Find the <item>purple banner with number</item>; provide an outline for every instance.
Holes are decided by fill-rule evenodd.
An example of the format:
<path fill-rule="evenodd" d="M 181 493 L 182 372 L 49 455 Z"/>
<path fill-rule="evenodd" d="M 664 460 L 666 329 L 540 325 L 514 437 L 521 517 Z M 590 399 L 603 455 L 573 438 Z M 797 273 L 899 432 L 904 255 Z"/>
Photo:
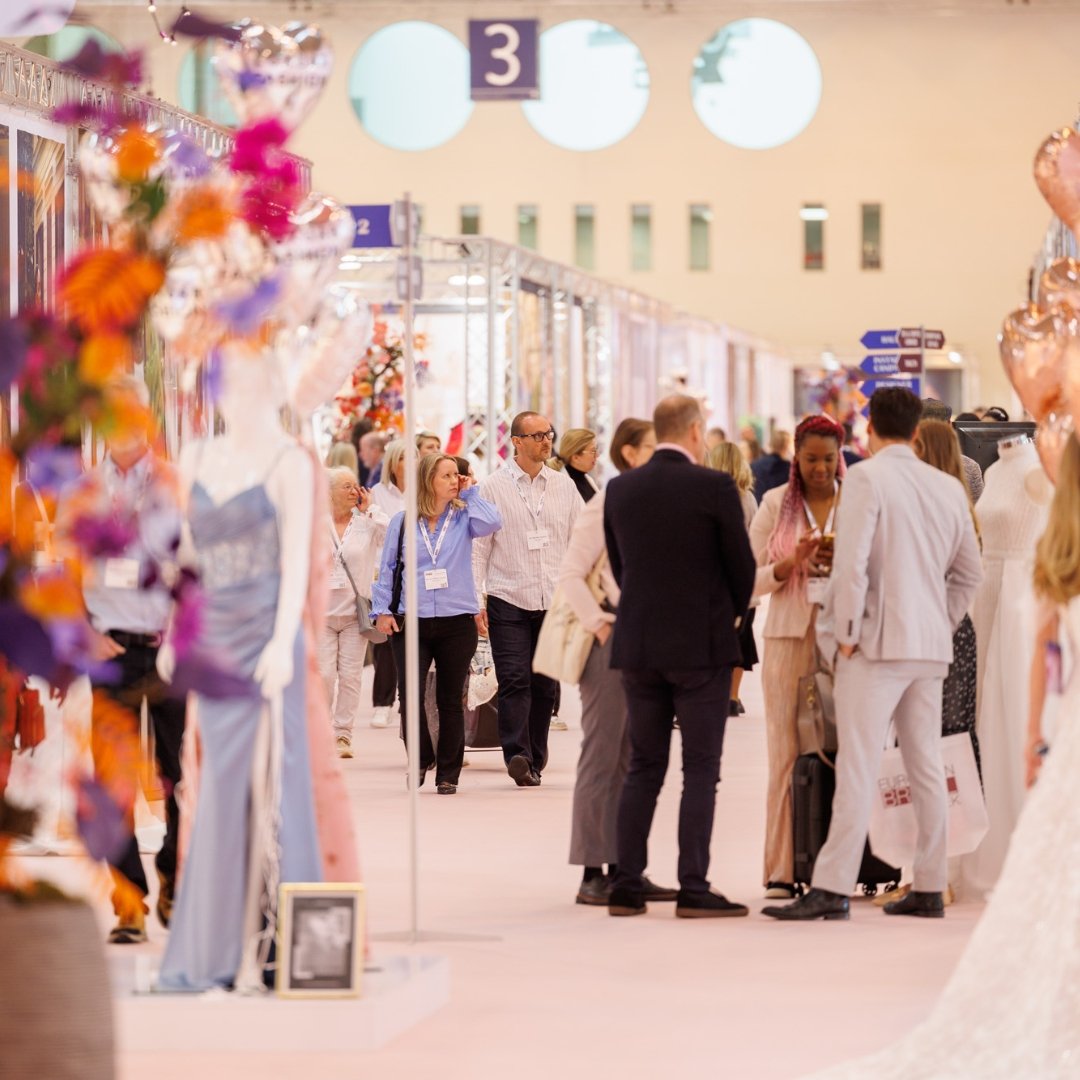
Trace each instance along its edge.
<path fill-rule="evenodd" d="M 348 208 L 354 218 L 355 230 L 352 247 L 357 248 L 378 248 L 395 246 L 391 223 L 392 205 L 350 205 Z"/>
<path fill-rule="evenodd" d="M 471 60 L 471 96 L 473 100 L 526 100 L 539 98 L 539 20 L 469 20 L 469 44 Z"/>

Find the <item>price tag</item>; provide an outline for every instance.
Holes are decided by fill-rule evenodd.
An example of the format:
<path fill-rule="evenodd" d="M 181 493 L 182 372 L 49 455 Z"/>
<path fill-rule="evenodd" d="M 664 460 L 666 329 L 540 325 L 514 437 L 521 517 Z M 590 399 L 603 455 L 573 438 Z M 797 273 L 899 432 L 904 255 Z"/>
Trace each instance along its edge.
<path fill-rule="evenodd" d="M 529 531 L 527 534 L 527 540 L 528 550 L 532 551 L 545 549 L 548 545 L 550 540 L 550 535 L 547 529 Z"/>
<path fill-rule="evenodd" d="M 104 582 L 106 588 L 130 590 L 137 589 L 139 585 L 140 567 L 139 560 L 128 558 L 110 558 L 106 560 Z"/>
<path fill-rule="evenodd" d="M 448 575 L 446 569 L 432 569 L 424 572 L 425 589 L 429 591 L 448 588 Z"/>

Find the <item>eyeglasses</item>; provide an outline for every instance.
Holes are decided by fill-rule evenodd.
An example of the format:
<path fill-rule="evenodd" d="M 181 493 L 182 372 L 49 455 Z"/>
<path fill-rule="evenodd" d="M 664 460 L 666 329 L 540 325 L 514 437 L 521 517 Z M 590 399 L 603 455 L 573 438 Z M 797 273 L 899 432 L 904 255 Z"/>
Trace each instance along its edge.
<path fill-rule="evenodd" d="M 537 433 L 514 436 L 514 438 L 531 439 L 537 444 L 547 441 L 554 442 L 556 438 L 556 433 L 553 429 L 543 433 Z"/>

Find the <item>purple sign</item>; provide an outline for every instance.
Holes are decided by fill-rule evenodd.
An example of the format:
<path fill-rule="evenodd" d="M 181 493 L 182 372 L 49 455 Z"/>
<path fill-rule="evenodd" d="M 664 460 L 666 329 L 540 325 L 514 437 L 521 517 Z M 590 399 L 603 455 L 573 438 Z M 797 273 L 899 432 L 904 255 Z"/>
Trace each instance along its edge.
<path fill-rule="evenodd" d="M 391 222 L 392 204 L 384 205 L 352 205 L 348 207 L 354 219 L 355 230 L 352 247 L 357 248 L 382 248 L 395 246 Z"/>
<path fill-rule="evenodd" d="M 539 98 L 539 19 L 518 19 L 514 20 L 469 20 L 469 44 L 471 59 L 471 96 L 473 100 L 526 100 Z"/>

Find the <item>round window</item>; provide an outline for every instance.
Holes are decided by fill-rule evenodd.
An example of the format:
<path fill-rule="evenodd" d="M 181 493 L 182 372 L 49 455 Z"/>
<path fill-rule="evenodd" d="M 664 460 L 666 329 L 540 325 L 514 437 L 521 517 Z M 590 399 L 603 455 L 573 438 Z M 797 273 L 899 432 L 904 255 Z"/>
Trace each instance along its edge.
<path fill-rule="evenodd" d="M 649 101 L 649 72 L 643 57 L 635 44 L 619 30 L 607 24 L 589 20 L 574 20 L 551 27 L 540 36 L 540 99 L 523 103 L 524 114 L 537 133 L 555 145 L 569 150 L 586 151 L 606 148 L 625 138 L 640 122 Z"/>
<path fill-rule="evenodd" d="M 385 26 L 370 37 L 356 54 L 349 73 L 349 94 L 353 109 L 367 133 L 379 143 L 397 150 L 420 151 L 440 146 L 456 136 L 466 124 L 474 107 L 470 98 L 469 55 L 466 47 L 452 32 L 429 22 L 409 21 Z"/>
<path fill-rule="evenodd" d="M 693 105 L 700 120 L 717 138 L 744 149 L 767 149 L 781 145 L 800 135 L 815 115 L 821 98 L 822 76 L 819 60 L 806 40 L 788 25 L 769 19 L 749 18 L 727 24 L 706 43 L 695 58 L 691 84 Z"/>

